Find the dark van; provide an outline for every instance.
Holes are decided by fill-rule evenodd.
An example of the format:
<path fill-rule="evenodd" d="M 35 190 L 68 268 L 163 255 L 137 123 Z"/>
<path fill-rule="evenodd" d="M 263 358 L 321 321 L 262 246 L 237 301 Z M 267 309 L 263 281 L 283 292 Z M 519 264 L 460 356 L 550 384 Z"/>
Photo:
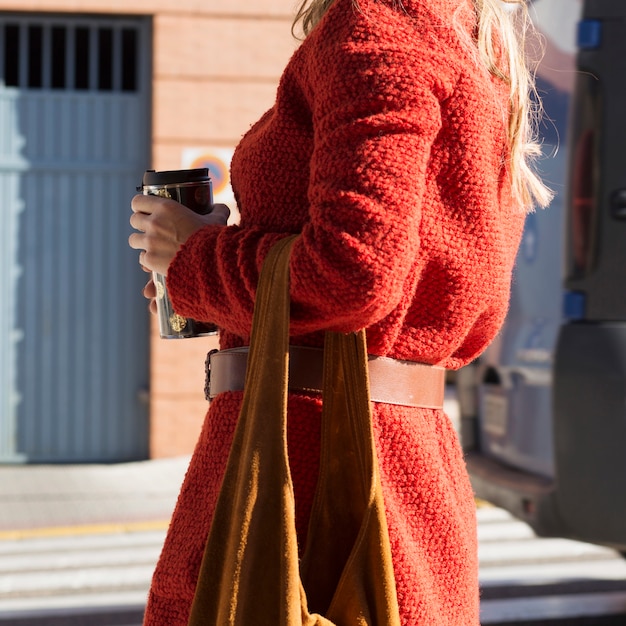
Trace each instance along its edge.
<path fill-rule="evenodd" d="M 538 86 L 545 108 L 542 130 L 545 157 L 541 162 L 542 175 L 557 194 L 549 209 L 528 215 L 515 272 L 510 310 L 501 334 L 478 362 L 460 372 L 457 379 L 462 421 L 462 435 L 469 471 L 477 496 L 502 507 L 529 523 L 538 535 L 566 537 L 626 550 L 626 2 L 622 0 L 536 0 L 533 9 L 537 27 L 545 34 L 547 50 L 538 73 Z"/>

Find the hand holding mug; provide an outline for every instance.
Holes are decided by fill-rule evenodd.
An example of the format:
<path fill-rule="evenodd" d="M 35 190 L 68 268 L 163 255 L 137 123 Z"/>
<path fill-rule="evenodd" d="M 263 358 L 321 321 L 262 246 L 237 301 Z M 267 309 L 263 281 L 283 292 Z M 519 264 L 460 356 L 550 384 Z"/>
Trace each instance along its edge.
<path fill-rule="evenodd" d="M 207 168 L 157 172 L 151 169 L 145 172 L 140 190 L 142 194 L 135 196 L 131 203 L 132 213 L 130 224 L 137 231 L 129 236 L 129 246 L 141 251 L 139 261 L 144 270 L 152 273 L 152 278 L 143 289 L 144 296 L 150 300 L 150 311 L 158 315 L 160 335 L 164 338 L 179 338 L 194 337 L 216 333 L 217 329 L 214 324 L 185 318 L 175 312 L 167 292 L 166 277 L 170 264 L 187 239 L 200 229 L 209 225 L 225 226 L 231 211 L 223 204 L 213 205 L 211 180 Z"/>

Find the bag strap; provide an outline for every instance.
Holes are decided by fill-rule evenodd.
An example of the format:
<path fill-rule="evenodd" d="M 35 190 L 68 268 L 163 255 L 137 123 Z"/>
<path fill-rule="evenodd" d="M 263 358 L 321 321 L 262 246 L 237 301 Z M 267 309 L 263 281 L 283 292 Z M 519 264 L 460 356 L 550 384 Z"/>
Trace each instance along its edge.
<path fill-rule="evenodd" d="M 336 624 L 363 624 L 383 626 L 399 626 L 400 621 L 382 489 L 373 434 L 365 330 L 349 334 L 326 332 L 324 352 L 324 379 L 320 475 L 310 520 L 307 543 L 301 566 L 301 577 L 306 590 L 309 610 L 319 612 Z"/>
<path fill-rule="evenodd" d="M 253 317 L 250 357 L 242 406 L 204 553 L 189 622 L 190 626 L 209 626 L 265 624 L 280 625 L 301 623 L 301 608 L 283 600 L 299 593 L 298 549 L 295 532 L 295 512 L 293 490 L 287 459 L 286 440 L 286 410 L 288 358 L 289 297 L 288 286 L 289 255 L 295 236 L 278 241 L 269 251 L 260 275 Z M 254 603 L 240 603 L 237 598 L 254 598 Z M 278 533 L 280 540 L 272 540 Z"/>
<path fill-rule="evenodd" d="M 396 626 L 400 624 L 386 521 L 371 424 L 365 332 L 346 335 L 327 333 L 325 347 L 321 469 L 307 544 L 300 572 L 295 522 L 295 504 L 287 452 L 287 395 L 289 319 L 289 257 L 296 236 L 281 240 L 272 247 L 263 266 L 257 290 L 244 395 L 241 410 L 205 551 L 191 612 L 189 626 L 324 626 L 343 625 Z"/>

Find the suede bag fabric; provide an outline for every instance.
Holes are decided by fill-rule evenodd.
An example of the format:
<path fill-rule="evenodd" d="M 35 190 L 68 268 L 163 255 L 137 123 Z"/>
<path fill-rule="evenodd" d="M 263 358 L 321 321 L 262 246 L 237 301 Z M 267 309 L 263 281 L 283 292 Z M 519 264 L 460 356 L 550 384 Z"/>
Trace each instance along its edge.
<path fill-rule="evenodd" d="M 294 492 L 289 469 L 286 432 L 289 323 L 289 259 L 295 236 L 282 239 L 272 247 L 264 263 L 257 292 L 244 397 L 225 474 L 204 553 L 188 626 L 399 626 L 400 621 L 383 497 L 372 431 L 365 331 L 350 334 L 326 333 L 324 352 L 322 442 L 319 477 L 304 554 L 300 563 L 296 536 Z"/>

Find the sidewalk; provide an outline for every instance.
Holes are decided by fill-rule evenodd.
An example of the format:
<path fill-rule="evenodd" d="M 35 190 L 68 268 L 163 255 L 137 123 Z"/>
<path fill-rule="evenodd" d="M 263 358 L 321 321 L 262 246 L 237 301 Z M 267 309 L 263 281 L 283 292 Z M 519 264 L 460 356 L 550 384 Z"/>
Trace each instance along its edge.
<path fill-rule="evenodd" d="M 191 456 L 179 457 L 109 465 L 0 465 L 0 540 L 17 539 L 28 537 L 110 532 L 118 530 L 166 530 L 170 517 Z M 448 385 L 446 390 L 445 409 L 458 429 L 458 406 L 454 389 Z"/>
<path fill-rule="evenodd" d="M 134 529 L 165 529 L 171 516 L 179 489 L 189 462 L 189 456 L 111 465 L 22 465 L 0 466 L 0 539 L 18 538 L 32 536 L 84 532 L 105 532 L 116 527 Z"/>
<path fill-rule="evenodd" d="M 165 529 L 172 513 L 180 487 L 190 460 L 189 456 L 108 465 L 0 465 L 0 540 L 29 536 L 59 534 L 80 531 L 83 526 L 85 532 L 104 532 L 117 526 L 138 530 Z M 447 387 L 445 406 L 447 413 L 458 428 L 458 409 L 454 390 Z"/>
<path fill-rule="evenodd" d="M 139 624 L 153 571 L 162 546 L 166 530 L 190 457 L 120 464 L 47 466 L 35 465 L 0 466 L 0 623 L 12 626 L 41 623 L 57 626 L 84 626 L 88 624 Z M 544 539 L 535 537 L 530 527 L 497 507 L 478 507 L 478 527 L 482 624 L 500 625 L 525 619 L 572 618 L 622 615 L 626 625 L 626 560 L 610 549 L 558 538 Z M 103 621 L 89 621 L 98 613 Z"/>

